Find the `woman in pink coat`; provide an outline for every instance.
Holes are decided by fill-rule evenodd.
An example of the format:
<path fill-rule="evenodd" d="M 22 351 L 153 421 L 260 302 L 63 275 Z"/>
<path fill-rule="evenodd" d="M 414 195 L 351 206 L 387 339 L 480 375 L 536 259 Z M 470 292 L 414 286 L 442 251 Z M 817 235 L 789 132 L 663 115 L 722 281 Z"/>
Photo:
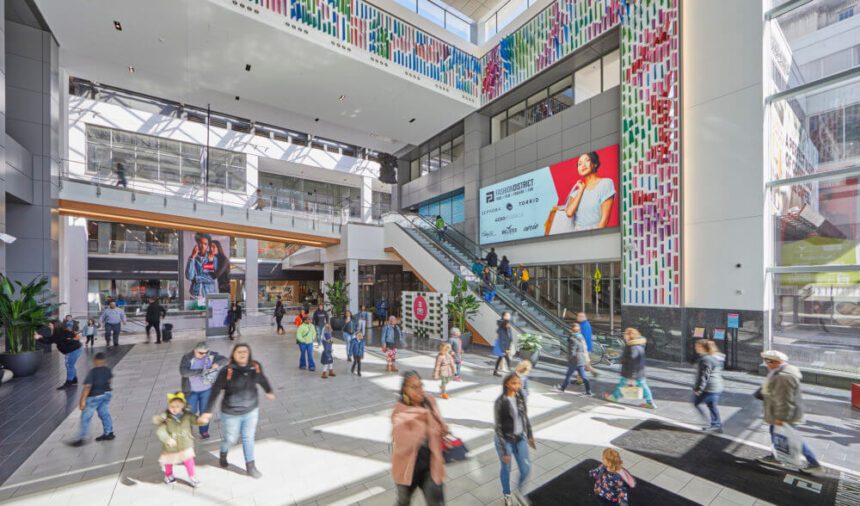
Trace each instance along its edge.
<path fill-rule="evenodd" d="M 448 432 L 447 424 L 443 421 L 433 398 L 425 395 L 421 379 L 417 372 L 409 371 L 404 374 L 400 397 L 394 408 L 392 415 L 392 476 L 397 488 L 397 505 L 409 505 L 415 488 L 421 488 L 426 502 L 428 506 L 444 505 L 443 481 L 445 472 L 441 441 Z"/>

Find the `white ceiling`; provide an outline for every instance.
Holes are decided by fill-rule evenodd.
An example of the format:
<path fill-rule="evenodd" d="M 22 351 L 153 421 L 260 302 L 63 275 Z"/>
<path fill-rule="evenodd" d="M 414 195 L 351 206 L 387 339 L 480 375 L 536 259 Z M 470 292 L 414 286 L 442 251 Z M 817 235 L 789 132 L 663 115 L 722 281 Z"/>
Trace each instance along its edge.
<path fill-rule="evenodd" d="M 445 0 L 445 3 L 451 6 L 476 21 L 480 20 L 492 10 L 496 9 L 508 0 Z"/>
<path fill-rule="evenodd" d="M 60 45 L 60 66 L 70 75 L 199 106 L 210 104 L 213 110 L 261 121 L 392 153 L 408 144 L 419 144 L 473 111 L 472 107 L 294 35 L 206 0 L 35 0 Z M 114 30 L 113 20 L 121 21 L 123 31 Z M 251 72 L 245 72 L 245 64 L 252 64 Z M 136 69 L 133 74 L 127 70 L 131 64 Z"/>

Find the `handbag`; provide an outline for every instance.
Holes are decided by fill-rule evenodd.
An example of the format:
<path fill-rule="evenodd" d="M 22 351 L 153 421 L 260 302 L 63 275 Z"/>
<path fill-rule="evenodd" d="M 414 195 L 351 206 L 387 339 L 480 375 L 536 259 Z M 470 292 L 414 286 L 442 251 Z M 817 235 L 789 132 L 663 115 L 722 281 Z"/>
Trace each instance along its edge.
<path fill-rule="evenodd" d="M 449 435 L 442 437 L 441 444 L 444 459 L 446 464 L 448 463 L 467 460 L 468 456 L 467 454 L 468 449 L 461 439 L 449 434 Z"/>
<path fill-rule="evenodd" d="M 621 390 L 622 398 L 629 399 L 640 400 L 644 398 L 643 389 L 633 383 L 629 383 L 620 389 Z"/>

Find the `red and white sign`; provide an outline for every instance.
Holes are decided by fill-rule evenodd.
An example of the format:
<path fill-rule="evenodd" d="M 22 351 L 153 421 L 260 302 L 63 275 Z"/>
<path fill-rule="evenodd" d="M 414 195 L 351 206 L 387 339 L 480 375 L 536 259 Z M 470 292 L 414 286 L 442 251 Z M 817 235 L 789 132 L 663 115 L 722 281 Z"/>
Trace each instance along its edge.
<path fill-rule="evenodd" d="M 426 300 L 423 296 L 417 295 L 413 302 L 413 314 L 416 319 L 420 321 L 424 321 L 428 315 L 428 305 Z"/>

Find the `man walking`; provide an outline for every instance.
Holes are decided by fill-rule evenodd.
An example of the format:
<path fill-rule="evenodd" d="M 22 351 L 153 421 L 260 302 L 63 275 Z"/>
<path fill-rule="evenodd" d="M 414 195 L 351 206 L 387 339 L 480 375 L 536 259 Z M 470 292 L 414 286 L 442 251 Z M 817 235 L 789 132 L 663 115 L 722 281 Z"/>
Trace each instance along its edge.
<path fill-rule="evenodd" d="M 161 319 L 166 317 L 166 309 L 158 302 L 156 298 L 151 298 L 147 309 L 145 318 L 147 323 L 146 328 L 147 342 L 150 342 L 150 329 L 155 326 L 156 339 L 157 337 L 156 343 L 162 343 L 161 328 Z"/>
<path fill-rule="evenodd" d="M 576 318 L 577 322 L 580 327 L 580 331 L 587 347 L 588 359 L 586 366 L 586 370 L 591 373 L 594 377 L 598 376 L 597 371 L 592 367 L 590 354 L 593 350 L 593 331 L 590 322 L 588 321 L 586 313 L 582 312 L 578 312 Z"/>
<path fill-rule="evenodd" d="M 119 333 L 121 332 L 122 324 L 126 322 L 126 316 L 123 309 L 117 307 L 116 302 L 111 301 L 108 308 L 104 310 L 100 318 L 100 321 L 105 330 L 105 338 L 107 342 L 107 346 L 111 346 L 111 340 L 114 346 L 118 346 Z"/>
<path fill-rule="evenodd" d="M 322 342 L 322 338 L 325 326 L 328 322 L 328 315 L 324 308 L 324 304 L 320 303 L 317 310 L 313 314 L 312 318 L 313 324 L 316 330 L 316 345 L 319 346 Z"/>
<path fill-rule="evenodd" d="M 495 248 L 491 248 L 490 252 L 487 254 L 485 259 L 487 264 L 491 269 L 496 270 L 498 263 L 498 256 L 496 252 L 495 253 Z"/>

